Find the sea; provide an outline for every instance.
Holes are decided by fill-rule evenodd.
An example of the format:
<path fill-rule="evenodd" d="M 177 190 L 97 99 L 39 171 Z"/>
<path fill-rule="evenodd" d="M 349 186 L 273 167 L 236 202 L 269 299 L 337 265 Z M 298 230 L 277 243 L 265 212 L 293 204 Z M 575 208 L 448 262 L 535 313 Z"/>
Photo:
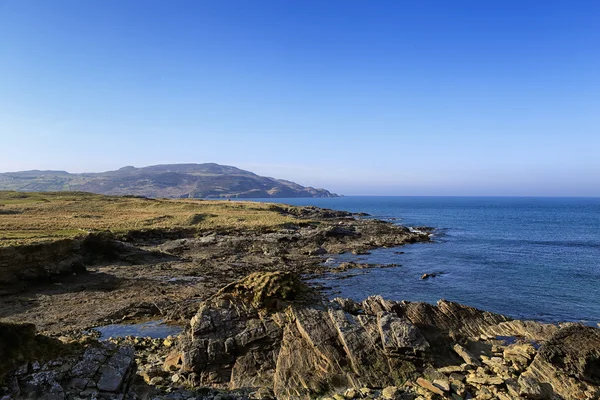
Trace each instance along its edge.
<path fill-rule="evenodd" d="M 595 326 L 600 320 L 600 198 L 472 197 L 391 197 L 349 196 L 337 198 L 310 198 L 276 199 L 276 202 L 294 205 L 310 205 L 339 210 L 368 213 L 372 217 L 411 227 L 425 226 L 434 227 L 432 242 L 406 245 L 399 248 L 377 249 L 366 255 L 343 254 L 335 257 L 336 261 L 355 261 L 363 263 L 400 264 L 395 267 L 347 271 L 343 274 L 331 274 L 319 279 L 331 296 L 348 297 L 358 301 L 372 295 L 380 295 L 388 299 L 435 303 L 442 298 L 520 319 L 529 319 L 547 322 L 576 321 Z M 421 280 L 421 276 L 426 273 L 437 273 L 437 277 Z"/>

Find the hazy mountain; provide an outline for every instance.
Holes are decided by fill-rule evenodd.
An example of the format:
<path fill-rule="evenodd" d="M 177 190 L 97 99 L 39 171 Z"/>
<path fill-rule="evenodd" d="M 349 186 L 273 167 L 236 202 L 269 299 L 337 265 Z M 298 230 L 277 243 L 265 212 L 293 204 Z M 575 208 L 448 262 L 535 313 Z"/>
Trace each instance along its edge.
<path fill-rule="evenodd" d="M 0 173 L 0 190 L 35 191 L 82 191 L 114 195 L 137 195 L 151 197 L 166 197 L 179 198 L 183 197 L 206 198 L 319 197 L 338 197 L 324 189 L 318 189 L 302 186 L 293 182 L 258 175 L 235 167 L 209 163 L 203 164 L 181 164 L 159 165 L 137 168 L 130 166 L 124 167 L 118 170 L 99 173 L 88 173 L 72 174 L 65 171 L 41 171 L 37 170 L 5 173 Z"/>

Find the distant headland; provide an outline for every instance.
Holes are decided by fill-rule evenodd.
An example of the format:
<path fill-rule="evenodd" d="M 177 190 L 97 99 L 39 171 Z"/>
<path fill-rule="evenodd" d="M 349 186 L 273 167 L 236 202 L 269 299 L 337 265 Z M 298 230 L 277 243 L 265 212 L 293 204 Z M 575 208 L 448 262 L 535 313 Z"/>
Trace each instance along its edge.
<path fill-rule="evenodd" d="M 290 181 L 257 175 L 251 172 L 234 167 L 212 163 L 196 164 L 195 163 L 157 165 L 138 168 L 127 166 L 117 170 L 98 173 L 71 173 L 64 171 L 44 171 L 36 170 L 16 172 L 0 173 L 0 190 L 31 191 L 81 191 L 111 195 L 133 195 L 158 198 L 282 198 L 309 197 L 340 197 L 326 190 L 303 186 Z"/>

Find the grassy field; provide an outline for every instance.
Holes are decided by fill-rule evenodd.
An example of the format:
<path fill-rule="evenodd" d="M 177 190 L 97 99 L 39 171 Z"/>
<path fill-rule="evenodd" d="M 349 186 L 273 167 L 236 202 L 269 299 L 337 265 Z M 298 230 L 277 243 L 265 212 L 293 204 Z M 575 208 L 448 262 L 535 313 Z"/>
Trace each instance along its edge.
<path fill-rule="evenodd" d="M 279 227 L 286 224 L 303 222 L 295 218 L 280 214 L 273 204 L 263 203 L 227 201 L 211 201 L 184 199 L 176 200 L 108 196 L 77 192 L 59 192 L 29 193 L 6 191 L 0 191 L 0 246 L 34 243 L 73 237 L 95 231 L 109 230 L 116 233 L 152 229 L 168 229 L 189 228 L 200 231 L 215 229 L 269 229 Z"/>

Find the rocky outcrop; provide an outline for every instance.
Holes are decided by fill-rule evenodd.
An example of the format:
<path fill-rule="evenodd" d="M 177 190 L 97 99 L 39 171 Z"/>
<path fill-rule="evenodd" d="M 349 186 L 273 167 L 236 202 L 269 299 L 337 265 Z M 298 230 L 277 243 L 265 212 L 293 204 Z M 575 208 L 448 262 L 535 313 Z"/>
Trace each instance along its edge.
<path fill-rule="evenodd" d="M 292 274 L 275 272 L 262 274 L 256 273 L 224 289 L 201 305 L 179 350 L 170 357 L 168 368 L 177 368 L 190 374 L 191 381 L 198 385 L 223 385 L 232 388 L 265 386 L 273 389 L 278 398 L 307 398 L 312 394 L 334 392 L 350 387 L 399 386 L 414 377 L 429 347 L 427 340 L 409 320 L 394 313 L 382 310 L 370 314 L 354 307 L 348 312 L 342 304 L 335 302 L 326 304 Z"/>
<path fill-rule="evenodd" d="M 135 375 L 134 350 L 129 346 L 117 346 L 109 342 L 96 342 L 79 351 L 72 351 L 61 357 L 46 362 L 32 361 L 25 361 L 8 380 L 8 385 L 0 389 L 0 393 L 5 395 L 7 399 L 33 399 L 58 400 L 79 398 L 86 399 L 98 398 L 105 399 L 122 399 Z"/>
<path fill-rule="evenodd" d="M 5 371 L 12 369 L 0 387 L 0 398 L 31 398 L 60 399 L 83 398 L 126 399 L 150 398 L 170 400 L 195 398 L 208 399 L 352 399 L 367 398 L 392 400 L 407 399 L 546 399 L 567 400 L 600 398 L 600 329 L 576 324 L 551 325 L 528 321 L 514 321 L 505 317 L 448 301 L 432 304 L 388 301 L 376 295 L 360 303 L 347 299 L 324 300 L 293 274 L 282 272 L 252 274 L 223 288 L 200 305 L 186 332 L 177 338 L 157 339 L 128 338 L 104 342 L 82 339 L 69 348 L 65 337 L 58 340 L 36 335 L 33 326 L 0 325 L 0 359 Z"/>
<path fill-rule="evenodd" d="M 47 358 L 55 356 L 62 353 L 66 350 L 62 344 L 48 337 L 37 335 L 35 326 L 32 324 L 16 324 L 0 322 L 0 382 L 5 373 L 31 359 L 43 357 Z"/>
<path fill-rule="evenodd" d="M 16 291 L 20 287 L 19 283 L 24 280 L 32 280 L 46 278 L 50 276 L 72 272 L 83 268 L 83 257 L 81 251 L 82 241 L 78 239 L 66 239 L 48 243 L 44 243 L 32 245 L 4 247 L 0 248 L 0 293 L 7 293 Z"/>
<path fill-rule="evenodd" d="M 598 394 L 598 329 L 575 325 L 564 328 L 532 322 L 512 321 L 506 317 L 451 302 L 441 301 L 436 305 L 389 301 L 374 296 L 360 303 L 345 299 L 323 300 L 291 273 L 273 272 L 253 274 L 225 288 L 201 304 L 187 331 L 180 339 L 180 345 L 167 359 L 164 367 L 192 386 L 214 386 L 230 388 L 263 387 L 273 391 L 278 399 L 306 399 L 319 396 L 355 393 L 358 398 L 364 388 L 386 388 L 386 396 L 422 396 L 436 398 L 476 396 L 481 399 L 542 398 L 595 398 Z M 510 336 L 515 343 L 505 343 L 500 335 L 510 333 L 522 336 Z M 535 339 L 544 341 L 540 349 Z"/>
<path fill-rule="evenodd" d="M 600 341 L 600 330 L 596 328 L 577 325 L 571 325 L 558 330 L 549 340 L 542 345 L 533 361 L 519 379 L 523 391 L 532 398 L 549 398 L 554 393 L 566 399 L 584 399 L 600 398 Z"/>
<path fill-rule="evenodd" d="M 71 239 L 64 239 L 34 244 L 0 247 L 0 295 L 16 293 L 23 289 L 28 281 L 44 281 L 56 276 L 85 271 L 88 264 L 92 264 L 100 260 L 122 260 L 135 263 L 136 260 L 143 257 L 144 251 L 115 239 L 114 234 L 110 232 L 98 232 L 84 235 Z"/>

